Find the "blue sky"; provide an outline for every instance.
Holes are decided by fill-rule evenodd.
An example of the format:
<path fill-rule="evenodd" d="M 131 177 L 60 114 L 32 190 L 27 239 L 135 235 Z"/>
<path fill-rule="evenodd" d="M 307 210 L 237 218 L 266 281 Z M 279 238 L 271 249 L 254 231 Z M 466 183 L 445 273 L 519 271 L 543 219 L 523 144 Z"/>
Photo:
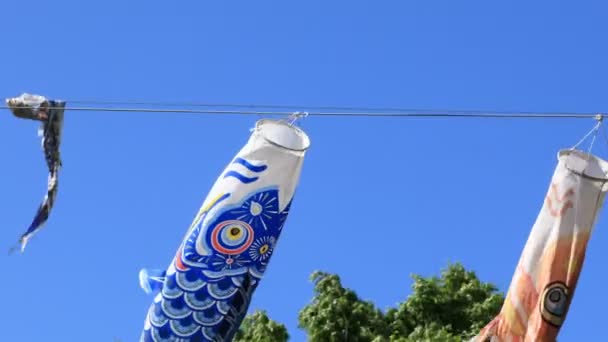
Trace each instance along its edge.
<path fill-rule="evenodd" d="M 0 23 L 1 58 L 0 97 L 30 92 L 63 99 L 123 100 L 404 107 L 408 108 L 595 112 L 608 110 L 605 84 L 608 77 L 605 14 L 608 6 L 598 1 L 557 2 L 419 1 L 305 1 L 236 1 L 220 5 L 199 1 L 154 1 L 54 2 L 5 0 Z M 311 117 L 302 122 L 312 141 L 288 223 L 266 275 L 255 295 L 251 309 L 261 308 L 289 327 L 293 342 L 306 340 L 297 327 L 297 312 L 313 297 L 308 275 L 316 269 L 339 273 L 345 285 L 385 308 L 405 299 L 410 292 L 409 274 L 435 275 L 450 261 L 459 261 L 505 291 L 547 189 L 559 149 L 570 147 L 594 125 L 586 120 L 485 120 L 325 118 Z M 152 298 L 139 289 L 137 275 L 141 267 L 166 267 L 214 179 L 247 139 L 256 118 L 134 113 L 66 112 L 62 154 L 64 163 L 57 202 L 48 225 L 30 244 L 24 255 L 1 256 L 3 305 L 0 315 L 2 341 L 136 341 Z M 46 176 L 36 123 L 15 119 L 5 110 L 0 113 L 0 151 L 3 161 L 0 182 L 0 246 L 9 249 L 30 221 L 45 191 Z M 604 287 L 608 239 L 606 218 L 602 215 L 592 238 L 582 276 L 560 341 L 582 341 L 605 335 Z M 607 157 L 606 141 L 599 140 L 593 151 Z"/>

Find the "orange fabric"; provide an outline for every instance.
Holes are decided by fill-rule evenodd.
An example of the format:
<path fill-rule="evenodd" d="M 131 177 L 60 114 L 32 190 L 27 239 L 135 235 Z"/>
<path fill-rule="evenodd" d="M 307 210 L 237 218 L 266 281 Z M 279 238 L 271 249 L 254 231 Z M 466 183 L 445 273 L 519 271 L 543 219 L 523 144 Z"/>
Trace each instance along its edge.
<path fill-rule="evenodd" d="M 562 151 L 560 155 L 558 164 L 541 210 L 529 236 L 515 271 L 502 308 L 498 316 L 486 325 L 472 341 L 481 342 L 509 342 L 556 341 L 559 331 L 565 320 L 583 265 L 588 244 L 598 211 L 601 207 L 606 191 L 605 187 L 608 164 L 604 161 L 577 151 Z"/>

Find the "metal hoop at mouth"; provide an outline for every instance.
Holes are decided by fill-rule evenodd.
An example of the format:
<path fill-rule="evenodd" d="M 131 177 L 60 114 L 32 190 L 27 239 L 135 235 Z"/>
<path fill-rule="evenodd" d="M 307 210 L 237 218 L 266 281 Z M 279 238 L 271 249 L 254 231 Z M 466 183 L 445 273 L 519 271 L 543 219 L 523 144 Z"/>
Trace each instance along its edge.
<path fill-rule="evenodd" d="M 307 150 L 310 146 L 310 140 L 307 134 L 303 130 L 296 126 L 287 122 L 280 120 L 263 119 L 256 122 L 255 131 L 259 133 L 264 140 L 273 145 L 287 150 L 299 152 L 303 152 Z M 303 147 L 298 147 L 292 146 L 296 144 L 290 146 L 285 142 L 278 141 L 279 139 L 274 139 L 268 136 L 268 134 L 262 132 L 262 126 L 265 124 L 280 125 L 288 129 L 290 134 L 294 134 L 290 137 L 283 137 L 287 139 L 299 140 L 299 145 Z"/>
<path fill-rule="evenodd" d="M 558 159 L 563 156 L 567 158 L 564 160 L 566 169 L 570 172 L 590 180 L 604 182 L 608 182 L 608 161 L 600 158 L 594 155 L 580 150 L 572 149 L 566 149 L 558 152 Z M 588 173 L 589 167 L 592 163 L 598 165 L 593 175 Z M 574 160 L 574 158 L 581 158 L 578 160 Z"/>

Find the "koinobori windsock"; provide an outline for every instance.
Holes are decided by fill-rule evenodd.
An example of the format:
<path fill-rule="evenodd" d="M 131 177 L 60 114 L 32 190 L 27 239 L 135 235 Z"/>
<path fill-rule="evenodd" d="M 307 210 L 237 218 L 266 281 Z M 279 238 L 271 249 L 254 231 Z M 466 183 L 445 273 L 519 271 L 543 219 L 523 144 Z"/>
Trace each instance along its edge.
<path fill-rule="evenodd" d="M 43 96 L 24 94 L 18 97 L 7 99 L 6 102 L 14 115 L 20 118 L 41 121 L 42 125 L 39 134 L 42 138 L 42 145 L 48 169 L 48 183 L 47 192 L 30 225 L 20 238 L 19 241 L 23 252 L 29 239 L 41 229 L 48 219 L 54 204 L 58 189 L 58 176 L 61 165 L 60 148 L 64 117 L 65 101 L 48 100 Z"/>
<path fill-rule="evenodd" d="M 246 144 L 232 160 L 216 181 L 178 249 L 167 270 L 141 270 L 139 283 L 146 292 L 155 294 L 154 300 L 148 311 L 140 341 L 231 341 L 247 311 L 254 292 L 265 272 L 287 218 L 299 179 L 305 153 L 310 144 L 308 136 L 300 128 L 280 120 L 259 120 Z"/>
<path fill-rule="evenodd" d="M 472 341 L 479 342 L 556 341 L 559 331 L 566 318 L 582 268 L 588 243 L 599 212 L 602 207 L 608 186 L 608 162 L 574 149 L 560 151 L 557 165 L 542 207 L 522 253 L 500 313 Z"/>

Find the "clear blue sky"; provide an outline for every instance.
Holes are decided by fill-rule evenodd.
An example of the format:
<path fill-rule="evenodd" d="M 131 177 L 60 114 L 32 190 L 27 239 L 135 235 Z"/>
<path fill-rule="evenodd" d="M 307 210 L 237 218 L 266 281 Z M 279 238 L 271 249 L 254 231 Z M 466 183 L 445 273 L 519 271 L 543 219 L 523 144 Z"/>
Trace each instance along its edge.
<path fill-rule="evenodd" d="M 608 111 L 607 81 L 606 5 L 596 2 L 516 1 L 507 2 L 469 1 L 303 1 L 234 1 L 227 5 L 212 5 L 204 1 L 152 1 L 54 2 L 5 0 L 2 7 L 0 97 L 32 92 L 53 98 L 363 106 L 538 111 Z M 312 141 L 289 219 L 266 276 L 255 294 L 251 309 L 261 308 L 288 326 L 294 342 L 306 340 L 297 327 L 297 312 L 313 297 L 308 275 L 318 269 L 341 274 L 344 284 L 386 309 L 410 294 L 410 274 L 435 275 L 450 261 L 460 261 L 505 291 L 547 189 L 559 149 L 572 146 L 594 123 L 585 121 L 520 120 L 348 119 L 311 117 L 302 122 Z M 151 298 L 139 289 L 137 275 L 141 267 L 166 267 L 214 179 L 247 139 L 256 118 L 134 113 L 66 112 L 63 147 L 64 164 L 56 206 L 46 227 L 29 245 L 24 255 L 1 256 L 3 308 L 0 312 L 1 341 L 137 341 Z M 0 182 L 0 247 L 8 249 L 29 223 L 45 191 L 47 178 L 36 123 L 15 119 L 5 110 L 0 112 L 0 151 L 3 161 Z M 559 341 L 582 341 L 605 335 L 605 293 L 608 226 L 603 214 L 593 235 L 579 286 Z M 608 157 L 606 142 L 599 140 L 595 152 Z"/>

